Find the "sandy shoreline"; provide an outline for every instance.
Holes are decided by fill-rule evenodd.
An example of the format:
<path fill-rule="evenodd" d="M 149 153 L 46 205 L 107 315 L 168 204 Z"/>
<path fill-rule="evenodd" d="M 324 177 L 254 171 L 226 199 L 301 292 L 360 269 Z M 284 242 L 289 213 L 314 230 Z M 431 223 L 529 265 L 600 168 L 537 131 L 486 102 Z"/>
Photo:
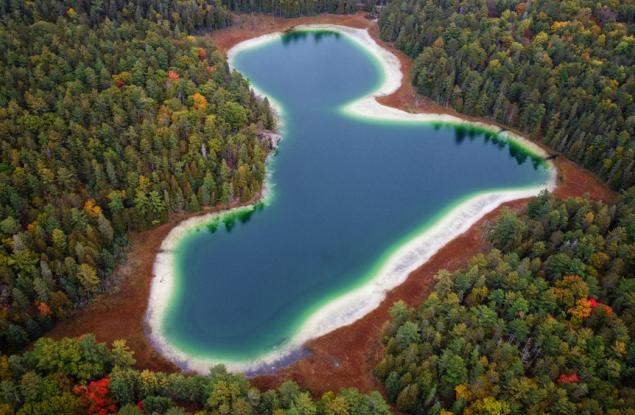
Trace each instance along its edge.
<path fill-rule="evenodd" d="M 170 232 L 162 244 L 154 266 L 154 274 L 148 306 L 147 321 L 152 344 L 163 356 L 185 370 L 204 373 L 214 364 L 223 364 L 231 371 L 256 373 L 274 368 L 300 350 L 306 342 L 354 322 L 379 306 L 389 291 L 404 282 L 410 273 L 422 265 L 444 245 L 464 232 L 486 214 L 505 202 L 534 196 L 544 189 L 551 190 L 555 188 L 555 172 L 551 168 L 551 175 L 544 184 L 528 188 L 514 188 L 475 195 L 464 200 L 430 227 L 406 242 L 393 253 L 378 273 L 363 285 L 354 290 L 339 296 L 315 310 L 288 342 L 276 349 L 252 359 L 241 361 L 191 355 L 175 346 L 162 331 L 162 322 L 168 307 L 175 284 L 174 251 L 183 237 L 219 215 L 227 215 L 239 210 L 248 210 L 249 206 L 183 221 Z M 443 122 L 492 129 L 485 124 L 469 121 L 445 114 L 413 114 L 382 105 L 376 101 L 377 97 L 389 95 L 399 89 L 402 81 L 401 65 L 397 57 L 376 43 L 367 30 L 329 24 L 296 26 L 294 30 L 326 30 L 335 31 L 349 38 L 369 52 L 380 64 L 384 73 L 382 84 L 366 96 L 346 106 L 343 110 L 355 116 L 383 120 L 407 121 L 420 123 Z M 232 68 L 235 56 L 242 51 L 260 47 L 283 36 L 283 32 L 275 32 L 241 42 L 227 52 L 228 62 Z M 540 156 L 547 155 L 542 149 L 520 136 L 511 134 L 507 137 Z M 267 95 L 279 114 L 282 115 L 282 106 Z M 257 94 L 267 96 L 252 82 L 252 88 Z"/>
<path fill-rule="evenodd" d="M 306 344 L 312 354 L 279 371 L 275 375 L 259 377 L 253 380 L 261 388 L 273 387 L 288 379 L 293 379 L 317 396 L 328 390 L 336 390 L 341 387 L 356 387 L 363 391 L 381 388 L 372 375 L 372 369 L 381 357 L 380 330 L 388 318 L 388 307 L 398 298 L 414 305 L 427 296 L 433 285 L 433 275 L 441 269 L 456 269 L 475 254 L 488 248 L 482 239 L 482 226 L 497 216 L 499 207 L 474 224 L 465 232 L 444 246 L 423 265 L 410 274 L 404 283 L 391 290 L 380 306 L 353 323 L 310 341 Z M 121 282 L 118 292 L 100 295 L 92 304 L 76 313 L 72 318 L 58 323 L 49 334 L 53 337 L 78 336 L 88 332 L 95 333 L 99 341 L 109 342 L 124 337 L 136 354 L 138 368 L 168 371 L 179 370 L 176 366 L 162 358 L 153 348 L 144 334 L 145 311 L 153 275 L 152 270 L 161 242 L 180 220 L 199 215 L 183 213 L 174 215 L 169 222 L 147 231 L 131 234 L 131 248 L 126 262 L 118 267 L 116 273 Z M 384 47 L 391 47 L 377 39 L 377 25 L 360 15 L 344 16 L 325 15 L 292 19 L 257 16 L 239 16 L 235 27 L 211 33 L 210 39 L 222 50 L 227 50 L 241 41 L 264 34 L 288 29 L 299 24 L 316 23 L 331 23 L 369 29 L 370 35 Z M 558 168 L 558 182 L 554 194 L 559 197 L 580 196 L 585 193 L 596 199 L 611 199 L 614 194 L 592 175 L 561 156 L 555 162 Z M 456 115 L 452 110 L 436 105 L 424 97 L 415 94 L 409 82 L 404 82 L 394 94 L 377 99 L 383 104 L 412 111 L 423 111 Z M 405 74 L 411 62 L 402 52 L 390 49 L 398 58 Z M 526 199 L 502 204 L 518 210 L 526 205 Z M 466 117 L 465 118 L 502 128 L 489 120 Z"/>

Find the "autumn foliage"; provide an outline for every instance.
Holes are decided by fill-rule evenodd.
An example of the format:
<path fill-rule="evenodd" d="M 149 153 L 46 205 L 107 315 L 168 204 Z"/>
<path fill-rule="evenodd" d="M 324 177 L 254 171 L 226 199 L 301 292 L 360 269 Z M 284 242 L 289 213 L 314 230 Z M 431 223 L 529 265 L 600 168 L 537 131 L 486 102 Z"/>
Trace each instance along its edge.
<path fill-rule="evenodd" d="M 472 414 L 528 414 L 548 412 L 563 414 L 594 413 L 633 414 L 635 391 L 632 384 L 635 329 L 632 300 L 635 284 L 629 250 L 635 243 L 635 189 L 625 193 L 623 201 L 611 206 L 585 198 L 559 200 L 546 193 L 531 200 L 524 211 L 503 213 L 486 234 L 495 249 L 473 257 L 465 267 L 453 272 L 441 271 L 436 275 L 435 290 L 414 310 L 399 302 L 390 309 L 391 322 L 385 326 L 383 335 L 384 357 L 373 372 L 384 383 L 386 395 L 402 413 Z"/>
<path fill-rule="evenodd" d="M 568 311 L 572 316 L 577 318 L 581 320 L 587 318 L 591 315 L 592 310 L 591 301 L 584 299 L 579 299 L 575 307 L 570 308 Z"/>
<path fill-rule="evenodd" d="M 91 382 L 87 385 L 78 385 L 73 388 L 73 392 L 81 398 L 88 414 L 95 415 L 106 415 L 110 413 L 115 413 L 117 410 L 115 403 L 111 396 L 108 388 L 109 384 L 109 378 L 106 377 L 99 380 Z"/>
<path fill-rule="evenodd" d="M 563 384 L 578 383 L 580 380 L 579 376 L 575 373 L 569 375 L 563 374 L 561 374 L 558 379 L 558 383 Z"/>
<path fill-rule="evenodd" d="M 613 311 L 611 307 L 605 304 L 601 303 L 599 303 L 596 299 L 592 298 L 589 299 L 590 307 L 593 308 L 597 308 L 604 309 L 605 313 L 609 316 L 611 315 Z"/>
<path fill-rule="evenodd" d="M 44 303 L 45 302 L 41 302 L 37 304 L 38 311 L 41 316 L 49 316 L 53 313 L 52 312 L 48 304 Z"/>
<path fill-rule="evenodd" d="M 89 199 L 85 202 L 84 206 L 84 210 L 91 216 L 94 217 L 99 217 L 102 211 L 101 207 L 97 205 L 95 200 L 93 199 Z"/>
<path fill-rule="evenodd" d="M 617 191 L 635 185 L 635 152 L 633 123 L 633 74 L 635 66 L 635 40 L 633 36 L 635 6 L 631 0 L 607 2 L 587 1 L 461 1 L 449 2 L 421 0 L 385 1 L 378 24 L 382 40 L 390 42 L 413 59 L 411 72 L 413 85 L 418 92 L 439 104 L 469 115 L 489 117 L 539 139 L 542 143 L 593 171 Z"/>
<path fill-rule="evenodd" d="M 586 299 L 584 298 L 578 300 L 576 306 L 569 309 L 568 312 L 573 316 L 581 320 L 590 317 L 594 308 L 596 308 L 604 310 L 607 316 L 610 316 L 613 312 L 612 308 L 605 304 L 599 302 L 594 298 L 590 298 Z"/>
<path fill-rule="evenodd" d="M 91 7 L 78 6 L 87 2 L 38 0 L 0 5 L 2 44 L 11 45 L 11 59 L 3 59 L 0 96 L 0 352 L 20 351 L 77 308 L 88 303 L 125 256 L 128 231 L 145 229 L 167 220 L 172 211 L 198 211 L 204 206 L 250 199 L 261 188 L 269 144 L 258 138 L 258 126 L 272 130 L 275 121 L 267 103 L 250 98 L 249 84 L 238 74 L 231 75 L 225 59 L 202 38 L 186 36 L 195 27 L 213 29 L 231 22 L 224 5 L 216 2 L 187 2 L 145 1 L 137 11 L 130 13 L 130 1 L 89 2 Z M 179 26 L 178 34 L 167 22 L 171 20 Z"/>
<path fill-rule="evenodd" d="M 205 97 L 201 94 L 197 92 L 192 96 L 194 103 L 194 109 L 202 111 L 205 111 L 207 107 L 207 101 Z"/>

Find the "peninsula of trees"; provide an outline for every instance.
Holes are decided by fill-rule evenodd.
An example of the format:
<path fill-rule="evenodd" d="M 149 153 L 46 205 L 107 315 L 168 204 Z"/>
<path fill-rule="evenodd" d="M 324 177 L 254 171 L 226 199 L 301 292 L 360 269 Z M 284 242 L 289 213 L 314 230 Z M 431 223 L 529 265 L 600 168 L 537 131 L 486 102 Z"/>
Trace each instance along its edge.
<path fill-rule="evenodd" d="M 267 102 L 256 101 L 244 79 L 237 73 L 229 73 L 225 59 L 207 43 L 184 34 L 178 28 L 221 27 L 229 22 L 225 9 L 210 6 L 184 21 L 189 9 L 165 9 L 165 1 L 141 12 L 125 2 L 83 12 L 76 2 L 35 1 L 0 6 L 0 54 L 2 58 L 0 92 L 0 350 L 15 351 L 42 335 L 56 319 L 65 318 L 76 305 L 87 302 L 100 288 L 125 253 L 127 233 L 165 222 L 173 211 L 199 211 L 204 206 L 250 200 L 260 191 L 270 144 L 258 140 L 258 129 L 273 127 L 273 118 Z"/>
<path fill-rule="evenodd" d="M 517 128 L 596 173 L 616 190 L 635 185 L 635 4 L 632 0 L 600 2 L 588 0 L 561 1 L 539 0 L 518 1 L 514 0 L 475 1 L 471 0 L 406 0 L 388 2 L 380 17 L 379 24 L 381 36 L 415 59 L 412 69 L 413 82 L 419 93 L 465 114 L 490 117 L 503 124 Z"/>

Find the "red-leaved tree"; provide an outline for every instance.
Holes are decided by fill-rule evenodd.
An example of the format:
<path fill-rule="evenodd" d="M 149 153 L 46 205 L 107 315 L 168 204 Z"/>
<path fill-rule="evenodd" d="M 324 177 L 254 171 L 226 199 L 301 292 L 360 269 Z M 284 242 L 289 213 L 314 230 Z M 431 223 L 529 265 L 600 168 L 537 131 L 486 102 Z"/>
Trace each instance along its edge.
<path fill-rule="evenodd" d="M 91 415 L 106 415 L 117 412 L 117 407 L 110 394 L 108 387 L 109 383 L 109 379 L 106 377 L 99 380 L 91 382 L 87 385 L 77 385 L 73 388 L 73 392 L 80 397 L 87 410 L 87 413 Z"/>

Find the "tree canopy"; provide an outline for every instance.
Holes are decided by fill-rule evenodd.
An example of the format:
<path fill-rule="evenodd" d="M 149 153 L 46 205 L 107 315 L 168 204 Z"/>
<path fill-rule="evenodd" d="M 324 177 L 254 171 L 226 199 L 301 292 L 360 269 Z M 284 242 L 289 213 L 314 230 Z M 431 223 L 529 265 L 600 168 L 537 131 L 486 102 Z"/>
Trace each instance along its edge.
<path fill-rule="evenodd" d="M 471 115 L 490 117 L 504 124 L 518 128 L 595 172 L 615 189 L 625 189 L 635 184 L 635 4 L 634 0 L 601 2 L 581 0 L 563 2 L 542 0 L 525 1 L 509 0 L 476 1 L 472 0 L 406 0 L 388 2 L 381 15 L 379 23 L 381 36 L 415 59 L 412 68 L 413 84 L 420 93 L 443 105 Z"/>
<path fill-rule="evenodd" d="M 184 414 L 194 409 L 199 413 L 217 415 L 227 414 L 238 415 L 260 414 L 282 415 L 286 414 L 311 415 L 390 415 L 389 408 L 379 393 L 363 394 L 354 389 L 344 389 L 337 393 L 327 392 L 317 400 L 292 381 L 285 382 L 278 389 L 261 392 L 250 384 L 244 376 L 228 373 L 223 366 L 212 367 L 208 375 L 191 375 L 135 370 L 132 366 L 135 362 L 134 355 L 123 340 L 117 340 L 110 346 L 96 342 L 94 335 L 86 335 L 80 338 L 66 338 L 56 341 L 46 337 L 36 341 L 32 350 L 20 355 L 0 355 L 0 413 L 23 415 L 93 414 L 98 415 Z"/>
<path fill-rule="evenodd" d="M 581 198 L 558 200 L 545 193 L 532 201 L 520 215 L 508 210 L 489 228 L 488 235 L 494 249 L 471 259 L 467 266 L 454 272 L 441 271 L 436 277 L 435 291 L 418 307 L 411 309 L 397 302 L 390 311 L 392 319 L 384 334 L 385 357 L 374 371 L 385 385 L 387 394 L 400 410 L 415 414 L 465 413 L 470 414 L 552 413 L 557 414 L 588 413 L 635 414 L 635 287 L 635 188 L 614 204 L 610 205 Z M 515 238 L 509 238 L 511 228 Z"/>
<path fill-rule="evenodd" d="M 223 56 L 203 39 L 188 36 L 178 30 L 187 21 L 196 21 L 192 27 L 226 24 L 223 15 L 190 8 L 196 2 L 174 2 L 166 9 L 163 2 L 149 2 L 144 8 L 131 2 L 103 2 L 91 9 L 86 2 L 4 2 L 0 9 L 0 175 L 0 349 L 15 350 L 40 336 L 55 320 L 66 317 L 76 305 L 82 304 L 103 288 L 103 283 L 123 256 L 128 231 L 144 229 L 167 220 L 172 211 L 197 211 L 206 206 L 253 199 L 262 186 L 269 144 L 258 139 L 258 131 L 275 127 L 268 103 L 254 98 L 246 81 L 237 72 L 230 73 Z"/>

